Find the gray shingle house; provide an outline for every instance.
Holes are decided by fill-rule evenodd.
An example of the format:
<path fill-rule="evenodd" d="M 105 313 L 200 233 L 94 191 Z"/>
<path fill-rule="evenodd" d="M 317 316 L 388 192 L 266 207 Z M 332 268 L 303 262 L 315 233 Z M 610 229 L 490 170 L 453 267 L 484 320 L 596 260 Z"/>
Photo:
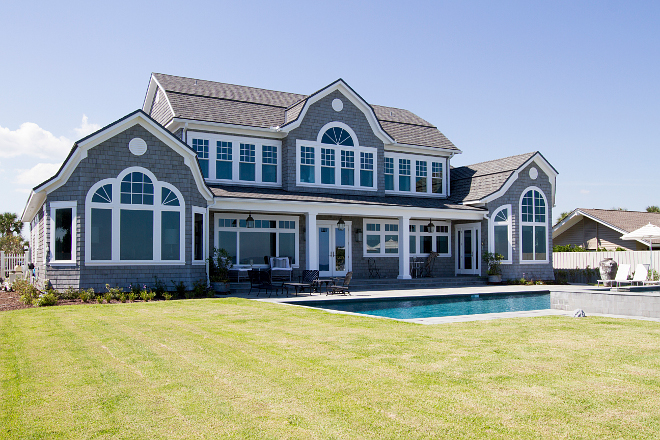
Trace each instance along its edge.
<path fill-rule="evenodd" d="M 462 152 L 433 125 L 407 110 L 369 104 L 341 79 L 307 96 L 153 73 L 142 108 L 75 143 L 58 174 L 32 190 L 22 218 L 31 225 L 31 253 L 39 281 L 49 280 L 57 289 L 68 286 L 102 288 L 106 284 L 125 286 L 132 282 L 153 283 L 154 277 L 190 283 L 206 277 L 205 261 L 213 247 L 226 249 L 237 268 L 266 267 L 269 257 L 288 257 L 295 276 L 305 269 L 318 269 L 322 276 L 341 276 L 352 270 L 356 278 L 368 278 L 370 264 L 380 267 L 380 277 L 406 279 L 411 278 L 411 257 L 424 258 L 436 252 L 433 276 L 485 275 L 482 254 L 486 249 L 504 255 L 504 278 L 516 278 L 526 273 L 538 279 L 553 279 L 550 229 L 557 171 L 537 152 L 452 169 L 451 158 Z"/>

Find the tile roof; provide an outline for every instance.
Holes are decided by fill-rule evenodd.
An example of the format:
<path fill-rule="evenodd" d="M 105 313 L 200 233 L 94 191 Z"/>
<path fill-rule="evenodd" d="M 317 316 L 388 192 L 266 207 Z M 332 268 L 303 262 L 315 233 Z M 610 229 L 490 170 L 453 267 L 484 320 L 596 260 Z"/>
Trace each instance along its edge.
<path fill-rule="evenodd" d="M 173 108 L 176 118 L 189 119 L 261 127 L 281 126 L 296 119 L 300 113 L 308 96 L 296 94 L 222 83 L 155 73 L 154 76 L 164 90 Z M 454 144 L 448 139 L 433 125 L 408 110 L 374 105 L 373 109 L 384 130 L 398 143 L 448 149 L 458 151 Z M 165 124 L 169 121 L 161 121 Z"/>
<path fill-rule="evenodd" d="M 499 190 L 505 183 L 513 173 L 538 152 L 532 152 L 523 154 L 451 169 L 451 192 L 450 201 L 457 202 L 477 201 Z"/>
<path fill-rule="evenodd" d="M 239 198 L 270 200 L 280 200 L 312 202 L 391 206 L 396 207 L 401 206 L 436 209 L 452 209 L 476 211 L 482 211 L 482 209 L 456 204 L 445 203 L 445 201 L 432 198 L 385 196 L 371 196 L 336 194 L 317 194 L 302 192 L 292 192 L 277 188 L 270 188 L 244 187 L 217 185 L 208 185 L 216 197 Z"/>

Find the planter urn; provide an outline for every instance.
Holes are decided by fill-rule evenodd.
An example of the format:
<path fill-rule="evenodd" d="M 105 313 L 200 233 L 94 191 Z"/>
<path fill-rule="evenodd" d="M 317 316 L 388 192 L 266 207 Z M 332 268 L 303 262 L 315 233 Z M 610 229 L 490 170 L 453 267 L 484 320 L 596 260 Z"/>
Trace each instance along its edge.
<path fill-rule="evenodd" d="M 599 262 L 599 269 L 601 280 L 614 280 L 618 269 L 618 263 L 612 258 L 607 258 Z M 609 283 L 603 283 L 606 285 Z"/>
<path fill-rule="evenodd" d="M 230 290 L 230 283 L 228 282 L 211 282 L 211 286 L 216 293 L 219 294 L 225 295 L 229 294 Z"/>
<path fill-rule="evenodd" d="M 502 275 L 489 275 L 488 278 L 488 282 L 491 283 L 501 283 L 502 279 Z"/>

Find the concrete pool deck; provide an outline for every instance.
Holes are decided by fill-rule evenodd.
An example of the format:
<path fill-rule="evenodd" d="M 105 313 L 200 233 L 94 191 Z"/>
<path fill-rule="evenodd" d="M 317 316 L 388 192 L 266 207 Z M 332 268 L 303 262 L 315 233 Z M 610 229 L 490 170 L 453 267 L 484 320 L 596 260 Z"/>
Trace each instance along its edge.
<path fill-rule="evenodd" d="M 543 285 L 525 286 L 515 285 L 495 286 L 455 287 L 424 289 L 378 291 L 363 291 L 353 292 L 351 296 L 301 293 L 297 296 L 254 297 L 256 295 L 230 295 L 232 296 L 274 303 L 282 303 L 295 306 L 297 301 L 307 302 L 297 306 L 308 307 L 309 302 L 318 301 L 340 301 L 348 299 L 383 299 L 457 295 L 490 294 L 512 294 L 550 291 L 552 308 L 542 310 L 465 315 L 409 319 L 398 319 L 401 321 L 422 324 L 436 324 L 497 319 L 548 316 L 563 316 L 572 317 L 575 309 L 582 308 L 588 316 L 599 316 L 626 319 L 636 319 L 660 322 L 660 292 L 632 292 L 612 291 L 608 288 L 573 284 L 575 285 Z M 360 316 L 378 317 L 371 315 L 325 309 L 329 313 L 350 314 Z M 656 302 L 658 316 L 655 316 Z"/>

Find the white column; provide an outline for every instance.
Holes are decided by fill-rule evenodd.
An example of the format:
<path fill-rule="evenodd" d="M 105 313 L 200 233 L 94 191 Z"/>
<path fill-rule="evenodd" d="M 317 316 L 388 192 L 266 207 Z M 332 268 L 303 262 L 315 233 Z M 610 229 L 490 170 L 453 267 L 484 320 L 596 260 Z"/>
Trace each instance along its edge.
<path fill-rule="evenodd" d="M 409 233 L 410 217 L 398 217 L 399 223 L 399 272 L 398 279 L 411 279 L 410 270 L 410 256 Z"/>
<path fill-rule="evenodd" d="M 317 214 L 316 212 L 305 213 L 306 227 L 305 237 L 306 243 L 306 270 L 319 270 L 318 251 L 318 239 L 316 218 Z"/>

